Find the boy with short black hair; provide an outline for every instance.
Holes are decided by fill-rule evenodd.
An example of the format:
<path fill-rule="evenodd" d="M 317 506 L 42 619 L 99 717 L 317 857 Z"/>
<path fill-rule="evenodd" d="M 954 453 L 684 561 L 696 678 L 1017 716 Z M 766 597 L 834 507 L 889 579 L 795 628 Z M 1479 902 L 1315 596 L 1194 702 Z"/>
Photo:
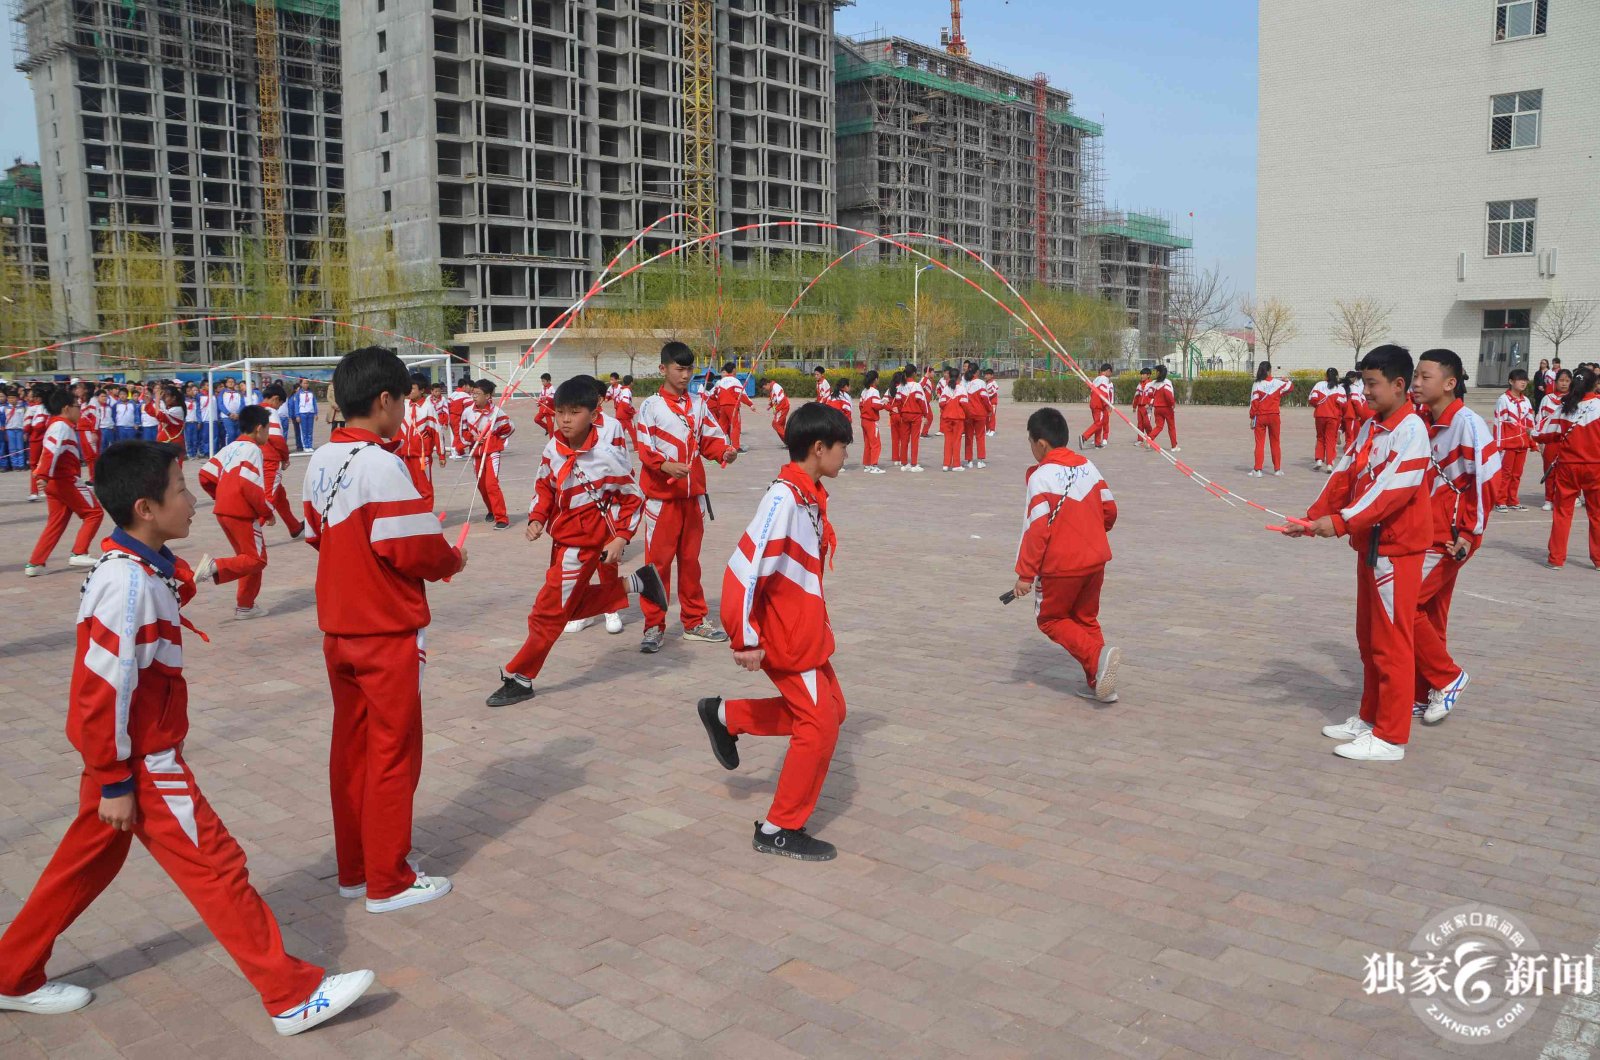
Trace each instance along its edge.
<path fill-rule="evenodd" d="M 781 444 L 785 444 L 785 429 L 791 406 L 790 400 L 780 383 L 773 379 L 762 379 L 756 388 L 768 398 L 768 409 L 772 414 L 771 425 Z"/>
<path fill-rule="evenodd" d="M 536 424 L 544 429 L 548 436 L 553 437 L 555 431 L 554 412 L 554 396 L 555 390 L 550 373 L 542 373 L 540 377 L 541 386 L 537 399 L 537 408 L 535 418 Z"/>
<path fill-rule="evenodd" d="M 786 442 L 790 458 L 766 493 L 729 562 L 723 581 L 721 612 L 737 666 L 765 672 L 781 694 L 763 699 L 702 698 L 697 709 L 718 763 L 730 771 L 738 766 L 737 738 L 740 734 L 791 737 L 773 802 L 765 820 L 756 822 L 752 845 L 758 852 L 822 862 L 836 857 L 834 845 L 809 835 L 804 828 L 819 799 L 846 712 L 845 698 L 831 663 L 835 643 L 822 590 L 824 567 L 838 545 L 828 514 L 828 496 L 820 479 L 838 477 L 853 438 L 851 424 L 841 412 L 820 403 L 806 403 L 789 420 Z"/>
<path fill-rule="evenodd" d="M 442 468 L 447 460 L 442 433 L 429 392 L 429 379 L 424 373 L 414 372 L 410 374 L 411 388 L 405 406 L 405 415 L 399 439 L 398 455 L 402 457 L 420 494 L 431 508 L 434 502 L 434 486 L 432 480 L 434 458 Z"/>
<path fill-rule="evenodd" d="M 814 367 L 813 372 L 816 388 L 816 400 L 821 403 L 826 403 L 831 396 L 832 388 L 826 377 L 824 368 L 819 365 Z"/>
<path fill-rule="evenodd" d="M 1416 670 L 1414 629 L 1424 554 L 1433 538 L 1433 514 L 1428 488 L 1431 453 L 1426 424 L 1413 411 L 1409 391 L 1414 366 L 1407 349 L 1387 343 L 1368 352 L 1359 363 L 1365 395 L 1375 415 L 1361 426 L 1354 443 L 1337 462 L 1322 494 L 1307 511 L 1307 523 L 1291 523 L 1286 533 L 1293 537 L 1348 537 L 1357 557 L 1356 639 L 1364 671 L 1360 713 L 1322 730 L 1325 736 L 1344 741 L 1334 753 L 1357 761 L 1396 761 L 1403 759 L 1410 732 Z"/>
<path fill-rule="evenodd" d="M 1524 472 L 1528 451 L 1534 448 L 1533 433 L 1535 422 L 1534 408 L 1526 395 L 1530 377 L 1525 369 L 1517 368 L 1510 371 L 1506 390 L 1497 400 L 1494 416 L 1494 437 L 1500 452 L 1502 464 L 1495 499 L 1495 510 L 1500 512 L 1528 510 L 1520 502 L 1520 485 Z"/>
<path fill-rule="evenodd" d="M 473 384 L 473 402 L 463 413 L 460 426 L 464 442 L 468 445 L 473 462 L 477 486 L 486 506 L 485 521 L 493 522 L 497 530 L 507 529 L 510 525 L 500 479 L 501 456 L 515 427 L 508 415 L 493 401 L 496 387 L 493 381 L 483 377 Z"/>
<path fill-rule="evenodd" d="M 997 410 L 1000 391 L 994 368 L 985 367 L 982 373 L 984 384 L 984 394 L 989 406 L 986 428 L 986 435 L 995 436 L 997 428 Z"/>
<path fill-rule="evenodd" d="M 198 474 L 200 485 L 215 502 L 214 515 L 236 554 L 213 561 L 205 557 L 196 569 L 197 580 L 213 579 L 218 585 L 237 580 L 235 618 L 244 621 L 264 616 L 268 611 L 256 605 L 267 560 L 262 527 L 275 521 L 266 487 L 263 450 L 268 443 L 271 411 L 257 404 L 243 407 L 237 421 L 239 436 L 207 461 Z"/>
<path fill-rule="evenodd" d="M 76 399 L 68 388 L 58 386 L 47 395 L 45 407 L 49 416 L 39 439 L 38 453 L 31 471 L 31 484 L 45 494 L 48 505 L 47 521 L 23 570 L 26 577 L 44 575 L 49 557 L 65 530 L 72 515 L 77 515 L 81 522 L 68 562 L 71 566 L 88 567 L 96 562 L 89 552 L 102 519 L 102 511 L 89 487 L 78 480 L 82 464 L 76 427 L 79 409 Z"/>
<path fill-rule="evenodd" d="M 648 562 L 624 581 L 617 573 L 622 554 L 639 526 L 643 499 L 635 483 L 627 449 L 604 438 L 595 424 L 601 397 L 596 381 L 584 375 L 565 380 L 553 395 L 557 432 L 544 449 L 525 535 L 531 543 L 549 533 L 552 549 L 545 581 L 529 614 L 527 639 L 502 672 L 502 686 L 485 701 L 490 708 L 510 705 L 534 697 L 533 683 L 566 624 L 620 611 L 634 592 L 664 610 L 668 600 L 659 574 Z"/>
<path fill-rule="evenodd" d="M 424 583 L 449 578 L 465 567 L 468 557 L 445 539 L 439 521 L 417 491 L 403 462 L 393 453 L 410 384 L 405 365 L 391 349 L 370 347 L 346 353 L 333 374 L 334 399 L 348 421 L 311 458 L 303 484 L 308 543 L 319 550 L 315 594 L 334 709 L 330 755 L 332 812 L 340 897 L 366 899 L 367 912 L 384 913 L 440 898 L 452 888 L 449 879 L 424 875 L 410 859 L 414 795 L 420 774 L 422 754 L 421 686 L 429 612 Z"/>
<path fill-rule="evenodd" d="M 94 997 L 89 989 L 46 979 L 45 970 L 55 942 L 118 875 L 135 835 L 184 894 L 260 996 L 278 1034 L 294 1035 L 328 1020 L 357 1000 L 375 981 L 370 970 L 335 975 L 286 954 L 276 919 L 249 880 L 244 854 L 202 794 L 182 753 L 188 732 L 187 690 L 182 668 L 182 606 L 194 596 L 195 582 L 189 568 L 166 547 L 188 536 L 196 505 L 184 482 L 177 447 L 129 440 L 109 447 L 102 455 L 98 493 L 117 526 L 83 588 L 77 611 L 77 641 L 68 701 L 67 736 L 84 761 L 78 810 L 47 867 L 0 942 L 0 1009 L 49 1015 L 84 1008 Z"/>
<path fill-rule="evenodd" d="M 722 365 L 721 376 L 716 382 L 710 400 L 719 425 L 727 436 L 732 447 L 739 452 L 745 452 L 741 442 L 742 434 L 742 419 L 741 406 L 755 407 L 745 390 L 745 384 L 737 376 L 735 363 L 730 361 Z"/>
<path fill-rule="evenodd" d="M 1014 568 L 1017 578 L 1013 592 L 1018 599 L 1036 591 L 1036 622 L 1045 635 L 1068 651 L 1083 669 L 1086 684 L 1074 694 L 1104 703 L 1116 703 L 1120 648 L 1106 645 L 1098 619 L 1105 567 L 1112 557 L 1107 535 L 1117 520 L 1117 508 L 1109 486 L 1094 463 L 1070 448 L 1071 434 L 1064 416 L 1053 407 L 1035 410 L 1026 425 L 1035 466 L 1027 472 L 1024 528 Z"/>
<path fill-rule="evenodd" d="M 1115 404 L 1115 386 L 1111 374 L 1113 365 L 1103 362 L 1097 375 L 1090 383 L 1089 398 L 1091 422 L 1080 438 L 1080 449 L 1087 442 L 1097 449 L 1106 447 L 1109 440 L 1110 408 Z"/>
<path fill-rule="evenodd" d="M 282 520 L 292 539 L 299 539 L 304 532 L 304 524 L 297 516 L 288 498 L 283 479 L 283 471 L 290 459 L 286 429 L 290 424 L 286 403 L 288 399 L 287 391 L 281 382 L 273 382 L 263 389 L 263 407 L 269 411 L 268 435 L 267 442 L 262 448 L 264 488 L 268 503 Z"/>

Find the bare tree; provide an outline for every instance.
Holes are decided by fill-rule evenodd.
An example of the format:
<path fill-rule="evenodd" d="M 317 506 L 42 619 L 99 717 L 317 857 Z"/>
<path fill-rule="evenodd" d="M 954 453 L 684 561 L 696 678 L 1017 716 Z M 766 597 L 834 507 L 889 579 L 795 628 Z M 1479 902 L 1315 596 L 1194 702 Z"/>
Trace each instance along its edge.
<path fill-rule="evenodd" d="M 1239 310 L 1249 321 L 1256 334 L 1257 343 L 1264 355 L 1262 359 L 1271 362 L 1274 348 L 1292 341 L 1299 335 L 1293 312 L 1288 305 L 1274 296 L 1259 300 L 1247 295 L 1240 300 Z"/>
<path fill-rule="evenodd" d="M 1596 305 L 1596 300 L 1576 300 L 1561 298 L 1548 303 L 1533 324 L 1533 330 L 1554 346 L 1554 357 L 1559 357 L 1561 345 L 1564 341 L 1580 337 L 1592 329 Z"/>
<path fill-rule="evenodd" d="M 1188 369 L 1196 338 L 1216 328 L 1226 321 L 1234 302 L 1233 295 L 1217 268 L 1213 267 L 1197 275 L 1191 274 L 1178 278 L 1169 298 L 1168 313 L 1171 328 L 1178 341 L 1180 354 L 1183 358 L 1183 375 L 1190 376 Z"/>
<path fill-rule="evenodd" d="M 1388 321 L 1394 306 L 1382 303 L 1375 298 L 1365 296 L 1350 301 L 1336 299 L 1332 319 L 1331 334 L 1335 342 L 1354 349 L 1354 361 L 1359 362 L 1363 350 L 1375 344 L 1389 333 Z"/>

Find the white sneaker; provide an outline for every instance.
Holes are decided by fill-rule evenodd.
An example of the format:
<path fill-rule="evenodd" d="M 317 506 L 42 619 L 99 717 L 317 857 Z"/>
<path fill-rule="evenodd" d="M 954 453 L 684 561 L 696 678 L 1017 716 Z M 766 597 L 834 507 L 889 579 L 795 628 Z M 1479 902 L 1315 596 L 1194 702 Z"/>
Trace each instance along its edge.
<path fill-rule="evenodd" d="M 404 891 L 385 899 L 366 898 L 366 908 L 369 913 L 385 913 L 433 901 L 449 893 L 452 888 L 451 882 L 448 878 L 419 875 L 412 885 Z"/>
<path fill-rule="evenodd" d="M 1114 703 L 1119 701 L 1119 696 L 1113 692 L 1106 698 L 1101 698 L 1094 688 L 1084 684 L 1074 690 L 1074 695 L 1081 699 L 1105 703 Z"/>
<path fill-rule="evenodd" d="M 1358 714 L 1347 719 L 1344 723 L 1326 726 L 1322 729 L 1322 734 L 1332 739 L 1347 740 L 1353 740 L 1372 731 L 1372 726 L 1361 719 Z"/>
<path fill-rule="evenodd" d="M 1492 510 L 1496 513 L 1505 513 L 1510 510 L 1507 506 L 1500 504 L 1495 504 Z"/>
<path fill-rule="evenodd" d="M 1321 470 L 1323 466 L 1323 462 L 1319 459 L 1314 462 L 1313 469 L 1316 470 Z"/>
<path fill-rule="evenodd" d="M 25 577 L 36 577 L 44 575 L 47 571 L 46 564 L 35 564 L 29 563 L 24 566 L 23 572 Z"/>
<path fill-rule="evenodd" d="M 1334 747 L 1334 753 L 1345 758 L 1360 761 L 1398 761 L 1403 759 L 1405 754 L 1405 746 L 1386 743 L 1369 731 L 1351 742 Z"/>
<path fill-rule="evenodd" d="M 1284 477 L 1285 473 L 1283 470 L 1279 469 L 1273 472 L 1274 477 Z"/>
<path fill-rule="evenodd" d="M 568 622 L 564 628 L 564 633 L 572 633 L 579 632 L 586 629 L 595 624 L 598 620 L 598 616 L 592 616 L 588 618 L 574 619 Z"/>
<path fill-rule="evenodd" d="M 279 1034 L 286 1036 L 299 1034 L 333 1018 L 359 999 L 375 983 L 375 973 L 364 969 L 347 973 L 327 975 L 306 1001 L 272 1018 L 274 1027 Z"/>
<path fill-rule="evenodd" d="M 36 503 L 40 499 L 40 495 L 36 494 L 30 494 L 28 498 L 28 503 Z"/>
<path fill-rule="evenodd" d="M 1247 477 L 1260 477 L 1262 473 L 1258 470 L 1252 469 L 1252 470 L 1247 471 Z"/>
<path fill-rule="evenodd" d="M 952 471 L 959 472 L 965 471 L 966 467 L 963 465 L 956 465 L 951 468 Z"/>
<path fill-rule="evenodd" d="M 1177 453 L 1182 451 L 1180 446 L 1173 445 L 1169 450 L 1169 452 Z"/>
<path fill-rule="evenodd" d="M 1469 675 L 1464 670 L 1459 676 L 1442 690 L 1430 690 L 1428 708 L 1423 716 L 1423 723 L 1433 725 L 1444 720 L 1454 708 L 1460 696 L 1470 681 Z"/>
<path fill-rule="evenodd" d="M 605 614 L 605 627 L 608 634 L 619 634 L 623 632 L 624 628 L 624 624 L 619 611 Z"/>
<path fill-rule="evenodd" d="M 1553 511 L 1553 506 L 1552 502 L 1547 500 L 1542 506 L 1542 511 L 1547 512 Z"/>
<path fill-rule="evenodd" d="M 248 608 L 235 608 L 235 619 L 241 621 L 264 617 L 269 613 L 265 606 L 258 605 Z"/>
<path fill-rule="evenodd" d="M 367 891 L 367 885 L 364 883 L 349 887 L 341 885 L 338 889 L 341 898 L 350 899 L 365 898 Z M 408 856 L 407 861 L 408 867 L 419 876 L 423 875 L 419 858 Z"/>
<path fill-rule="evenodd" d="M 1117 680 L 1120 663 L 1120 648 L 1106 645 L 1099 654 L 1097 665 L 1097 677 L 1094 689 L 1096 700 L 1107 703 L 1117 701 Z"/>
<path fill-rule="evenodd" d="M 59 981 L 47 981 L 44 985 L 25 995 L 0 995 L 0 1010 L 6 1010 L 39 1014 L 60 1014 L 75 1011 L 88 1005 L 93 999 L 93 992 L 85 988 Z"/>
<path fill-rule="evenodd" d="M 986 432 L 986 436 L 992 437 L 997 433 L 991 430 Z"/>
<path fill-rule="evenodd" d="M 97 557 L 87 554 L 70 554 L 67 562 L 69 566 L 84 568 L 93 567 L 98 561 Z"/>
<path fill-rule="evenodd" d="M 975 467 L 978 469 L 983 469 L 987 466 L 985 461 L 980 460 L 975 462 Z"/>
<path fill-rule="evenodd" d="M 917 465 L 912 465 L 909 470 L 916 473 L 922 473 L 925 469 L 919 464 Z"/>
<path fill-rule="evenodd" d="M 1414 702 L 1412 710 L 1412 718 L 1420 720 L 1425 716 L 1433 696 L 1437 694 L 1434 690 L 1429 690 L 1429 700 L 1424 702 Z"/>
<path fill-rule="evenodd" d="M 194 579 L 196 583 L 204 581 L 215 581 L 217 570 L 217 565 L 214 559 L 208 554 L 203 554 L 199 562 L 193 569 Z"/>
<path fill-rule="evenodd" d="M 942 466 L 941 469 L 942 472 L 947 473 L 952 469 L 948 466 Z"/>

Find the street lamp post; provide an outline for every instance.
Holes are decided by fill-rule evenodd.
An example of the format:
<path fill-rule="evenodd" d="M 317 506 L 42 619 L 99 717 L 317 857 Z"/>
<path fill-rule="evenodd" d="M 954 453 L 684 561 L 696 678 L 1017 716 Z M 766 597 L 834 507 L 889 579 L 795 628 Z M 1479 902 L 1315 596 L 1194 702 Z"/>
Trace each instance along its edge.
<path fill-rule="evenodd" d="M 935 267 L 932 263 L 914 268 L 913 299 L 913 362 L 920 365 L 920 277 L 922 273 Z"/>

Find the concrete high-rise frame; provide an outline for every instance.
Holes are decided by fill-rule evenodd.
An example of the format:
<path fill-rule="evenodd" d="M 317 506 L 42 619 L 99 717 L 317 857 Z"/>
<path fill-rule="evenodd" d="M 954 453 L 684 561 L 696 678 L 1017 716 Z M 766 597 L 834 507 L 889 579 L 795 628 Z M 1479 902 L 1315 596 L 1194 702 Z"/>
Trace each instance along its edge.
<path fill-rule="evenodd" d="M 382 238 L 401 264 L 441 268 L 445 300 L 467 310 L 467 330 L 515 330 L 547 324 L 583 292 L 599 265 L 644 225 L 686 206 L 685 4 L 620 0 L 359 0 L 342 25 L 350 156 L 355 163 L 348 206 L 351 243 Z M 714 4 L 716 228 L 793 218 L 834 220 L 833 0 L 731 0 Z M 774 251 L 824 250 L 834 241 L 819 229 L 772 229 L 722 241 L 723 258 L 737 262 Z M 658 250 L 682 238 L 688 224 L 674 221 L 646 245 Z"/>

